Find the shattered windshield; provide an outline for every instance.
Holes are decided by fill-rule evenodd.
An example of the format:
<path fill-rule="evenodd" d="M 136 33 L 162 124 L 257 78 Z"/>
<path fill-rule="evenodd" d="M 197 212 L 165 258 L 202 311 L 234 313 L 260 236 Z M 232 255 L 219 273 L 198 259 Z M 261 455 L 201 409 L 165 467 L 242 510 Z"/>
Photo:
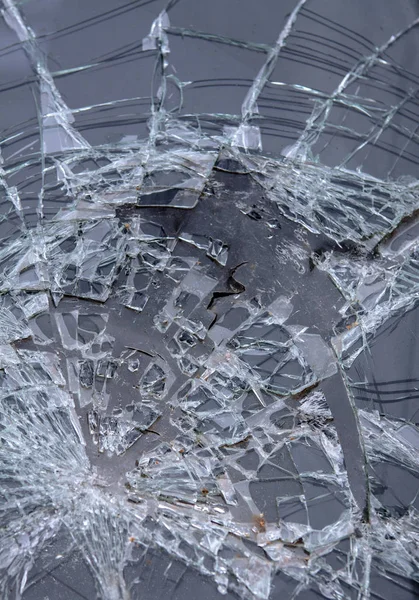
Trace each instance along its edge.
<path fill-rule="evenodd" d="M 412 600 L 419 595 L 419 371 L 418 362 L 419 232 L 419 37 L 419 11 L 414 1 L 238 0 L 106 0 L 90 2 L 55 0 L 0 0 L 0 597 L 5 600 L 215 600 L 244 598 L 248 600 Z"/>

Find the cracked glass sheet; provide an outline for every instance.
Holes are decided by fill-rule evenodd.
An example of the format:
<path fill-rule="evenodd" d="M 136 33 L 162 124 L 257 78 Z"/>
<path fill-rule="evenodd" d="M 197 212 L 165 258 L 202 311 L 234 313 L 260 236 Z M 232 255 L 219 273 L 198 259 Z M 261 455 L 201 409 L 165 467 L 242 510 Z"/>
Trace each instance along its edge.
<path fill-rule="evenodd" d="M 2 0 L 0 27 L 0 103 L 0 592 L 5 600 L 204 598 L 410 600 L 419 594 L 418 534 L 419 446 L 417 347 L 418 249 L 418 13 L 413 4 L 382 2 L 266 1 L 256 16 L 252 2 L 147 1 L 86 3 Z"/>

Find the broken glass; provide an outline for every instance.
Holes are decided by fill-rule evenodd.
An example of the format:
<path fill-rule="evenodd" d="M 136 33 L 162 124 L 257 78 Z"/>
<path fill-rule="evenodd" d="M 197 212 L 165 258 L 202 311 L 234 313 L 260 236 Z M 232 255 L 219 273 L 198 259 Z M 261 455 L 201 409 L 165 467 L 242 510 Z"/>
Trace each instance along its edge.
<path fill-rule="evenodd" d="M 181 598 L 314 599 L 414 599 L 419 593 L 418 373 L 416 364 L 419 269 L 418 125 L 417 8 L 408 3 L 303 0 L 267 1 L 255 12 L 254 3 L 186 0 L 84 3 L 2 0 L 0 26 L 0 112 L 0 593 L 5 600 Z"/>

